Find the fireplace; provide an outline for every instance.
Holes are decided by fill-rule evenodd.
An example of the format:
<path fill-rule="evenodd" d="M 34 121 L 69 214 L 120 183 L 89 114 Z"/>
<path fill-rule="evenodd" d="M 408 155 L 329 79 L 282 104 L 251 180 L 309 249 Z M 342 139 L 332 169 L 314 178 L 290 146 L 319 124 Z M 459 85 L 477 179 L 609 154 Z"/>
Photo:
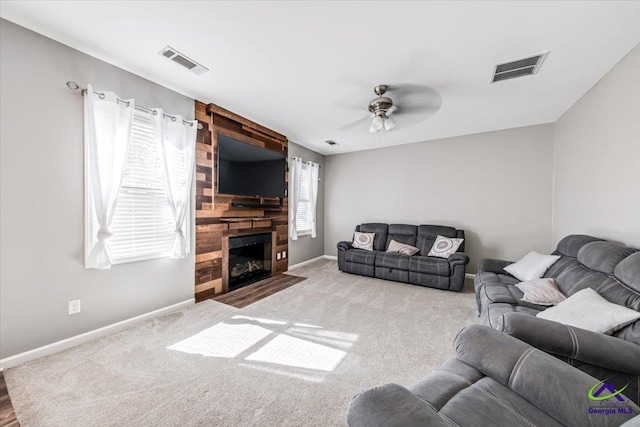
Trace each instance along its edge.
<path fill-rule="evenodd" d="M 229 237 L 228 250 L 228 285 L 229 291 L 237 289 L 257 281 L 271 276 L 272 264 L 272 233 L 257 234 L 234 237 Z"/>

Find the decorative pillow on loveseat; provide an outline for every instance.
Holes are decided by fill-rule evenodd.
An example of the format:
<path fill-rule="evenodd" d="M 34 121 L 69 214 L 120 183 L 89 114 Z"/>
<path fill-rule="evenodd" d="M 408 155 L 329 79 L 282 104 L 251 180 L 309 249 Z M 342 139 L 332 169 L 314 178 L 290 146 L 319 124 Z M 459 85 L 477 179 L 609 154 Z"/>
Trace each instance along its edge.
<path fill-rule="evenodd" d="M 352 244 L 354 248 L 362 249 L 367 250 L 373 250 L 373 246 L 375 235 L 375 233 L 371 233 L 355 232 L 353 242 Z"/>
<path fill-rule="evenodd" d="M 519 283 L 514 285 L 525 294 L 521 300 L 523 301 L 535 304 L 548 306 L 551 305 L 556 305 L 566 299 L 566 298 L 558 289 L 555 279 L 551 278 L 543 278 L 541 279 L 536 279 Z"/>
<path fill-rule="evenodd" d="M 639 319 L 640 319 L 640 313 L 629 308 L 609 302 L 591 288 L 585 288 L 571 296 L 557 305 L 540 312 L 535 316 L 545 319 L 555 321 L 559 323 L 609 335 Z"/>
<path fill-rule="evenodd" d="M 535 279 L 541 278 L 546 272 L 561 256 L 549 255 L 545 255 L 532 251 L 520 260 L 515 263 L 511 264 L 504 268 L 505 271 L 523 282 Z"/>
<path fill-rule="evenodd" d="M 462 243 L 463 243 L 464 239 L 460 238 L 451 238 L 438 235 L 431 249 L 428 254 L 428 256 L 438 257 L 443 258 L 449 258 L 452 254 L 456 252 Z"/>
<path fill-rule="evenodd" d="M 410 245 L 398 242 L 392 239 L 386 252 L 392 252 L 399 253 L 411 256 L 419 252 L 419 249 Z"/>

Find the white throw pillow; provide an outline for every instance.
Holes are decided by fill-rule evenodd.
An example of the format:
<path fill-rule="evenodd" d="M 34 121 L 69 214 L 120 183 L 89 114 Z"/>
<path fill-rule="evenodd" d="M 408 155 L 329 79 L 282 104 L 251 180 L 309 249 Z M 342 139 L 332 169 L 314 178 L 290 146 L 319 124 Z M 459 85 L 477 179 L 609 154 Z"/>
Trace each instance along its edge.
<path fill-rule="evenodd" d="M 517 262 L 509 265 L 503 269 L 521 281 L 523 282 L 541 278 L 546 272 L 561 256 L 549 255 L 545 255 L 535 252 L 531 252 Z"/>
<path fill-rule="evenodd" d="M 543 311 L 539 312 L 536 316 L 541 318 L 558 322 L 567 325 L 605 334 L 610 334 L 632 323 L 640 318 L 640 313 L 629 308 L 609 302 L 591 288 L 586 288 L 574 294 L 554 307 L 549 308 Z"/>
<path fill-rule="evenodd" d="M 428 256 L 438 257 L 443 258 L 449 258 L 452 254 L 456 252 L 462 243 L 463 243 L 464 239 L 460 238 L 450 238 L 439 235 L 437 237 L 430 251 L 429 250 Z"/>
<path fill-rule="evenodd" d="M 354 239 L 352 245 L 355 249 L 356 248 L 367 250 L 373 250 L 373 245 L 374 241 L 375 233 L 370 233 L 354 232 Z"/>
<path fill-rule="evenodd" d="M 544 278 L 518 283 L 515 286 L 524 293 L 522 301 L 540 305 L 556 305 L 566 299 L 566 298 L 558 289 L 555 279 L 551 278 Z"/>

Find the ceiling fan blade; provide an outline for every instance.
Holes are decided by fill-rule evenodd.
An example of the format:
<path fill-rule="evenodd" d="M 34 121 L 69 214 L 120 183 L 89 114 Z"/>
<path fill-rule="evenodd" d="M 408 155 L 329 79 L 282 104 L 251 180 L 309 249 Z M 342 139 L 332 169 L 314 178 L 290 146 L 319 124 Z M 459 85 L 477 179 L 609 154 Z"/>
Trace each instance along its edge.
<path fill-rule="evenodd" d="M 398 110 L 397 114 L 404 114 L 402 115 L 410 114 L 414 114 L 427 113 L 430 109 L 430 107 L 426 105 L 420 106 L 419 105 L 407 106 L 402 105 Z"/>
<path fill-rule="evenodd" d="M 367 115 L 343 126 L 339 128 L 338 129 L 338 130 L 343 131 L 349 131 L 359 127 L 364 128 L 365 123 L 370 119 L 370 115 Z"/>

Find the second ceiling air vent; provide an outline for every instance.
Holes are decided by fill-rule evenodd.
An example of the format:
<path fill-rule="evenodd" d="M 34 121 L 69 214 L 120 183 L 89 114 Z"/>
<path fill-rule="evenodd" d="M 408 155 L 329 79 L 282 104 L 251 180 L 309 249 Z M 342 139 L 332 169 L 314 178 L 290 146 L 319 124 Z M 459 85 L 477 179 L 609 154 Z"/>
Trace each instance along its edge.
<path fill-rule="evenodd" d="M 504 63 L 495 65 L 491 83 L 528 75 L 536 74 L 549 51 L 532 56 Z"/>
<path fill-rule="evenodd" d="M 210 70 L 209 69 L 191 59 L 169 46 L 167 46 L 161 50 L 159 54 L 189 70 L 195 74 L 200 75 Z"/>

